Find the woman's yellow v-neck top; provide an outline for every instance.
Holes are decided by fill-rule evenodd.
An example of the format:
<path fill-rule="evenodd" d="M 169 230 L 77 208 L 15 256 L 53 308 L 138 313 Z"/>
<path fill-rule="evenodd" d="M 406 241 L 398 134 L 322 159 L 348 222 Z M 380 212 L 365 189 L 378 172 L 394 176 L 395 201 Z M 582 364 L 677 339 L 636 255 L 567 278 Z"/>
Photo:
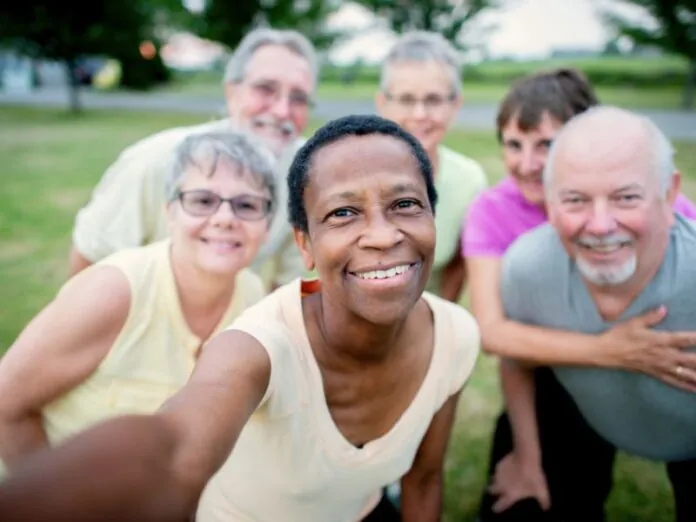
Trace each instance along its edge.
<path fill-rule="evenodd" d="M 125 274 L 131 290 L 130 309 L 125 323 L 108 354 L 94 373 L 85 381 L 43 409 L 44 424 L 50 443 L 53 444 L 104 419 L 123 414 L 151 413 L 186 383 L 194 367 L 198 349 L 208 339 L 201 339 L 190 330 L 182 311 L 169 255 L 170 240 L 166 239 L 150 245 L 121 251 L 99 262 L 95 266 L 109 265 L 117 268 Z M 227 310 L 216 327 L 213 335 L 228 326 L 242 311 L 259 301 L 265 295 L 262 280 L 247 268 L 237 273 L 235 291 Z"/>

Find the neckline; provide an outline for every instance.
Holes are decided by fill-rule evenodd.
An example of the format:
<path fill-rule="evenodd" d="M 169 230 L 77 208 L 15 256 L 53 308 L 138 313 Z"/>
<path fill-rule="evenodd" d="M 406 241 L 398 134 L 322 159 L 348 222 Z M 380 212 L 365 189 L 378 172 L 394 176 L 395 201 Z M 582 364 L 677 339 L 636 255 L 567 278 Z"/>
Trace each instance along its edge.
<path fill-rule="evenodd" d="M 313 377 L 310 395 L 319 407 L 311 412 L 318 424 L 320 432 L 328 450 L 341 457 L 353 460 L 363 460 L 387 445 L 397 432 L 403 431 L 403 427 L 417 411 L 417 405 L 424 400 L 425 393 L 435 378 L 437 362 L 441 355 L 440 341 L 443 337 L 442 332 L 443 325 L 442 320 L 436 309 L 436 297 L 425 292 L 421 295 L 433 316 L 433 336 L 434 344 L 428 368 L 419 388 L 411 402 L 391 428 L 382 436 L 364 443 L 359 448 L 351 443 L 338 428 L 330 411 L 324 390 L 324 382 L 320 368 L 313 351 L 308 337 L 303 314 L 301 290 L 301 279 L 298 278 L 288 289 L 292 291 L 291 304 L 288 315 L 303 344 L 303 351 Z"/>
<path fill-rule="evenodd" d="M 235 287 L 233 295 L 225 311 L 215 326 L 208 339 L 202 339 L 192 331 L 184 315 L 172 265 L 171 254 L 171 239 L 167 238 L 164 242 L 159 261 L 161 268 L 158 272 L 162 274 L 164 286 L 163 290 L 164 304 L 174 321 L 174 327 L 181 338 L 186 340 L 185 344 L 191 355 L 195 357 L 203 343 L 220 331 L 229 321 L 234 311 L 239 307 L 242 294 L 239 290 L 240 270 L 235 276 Z"/>

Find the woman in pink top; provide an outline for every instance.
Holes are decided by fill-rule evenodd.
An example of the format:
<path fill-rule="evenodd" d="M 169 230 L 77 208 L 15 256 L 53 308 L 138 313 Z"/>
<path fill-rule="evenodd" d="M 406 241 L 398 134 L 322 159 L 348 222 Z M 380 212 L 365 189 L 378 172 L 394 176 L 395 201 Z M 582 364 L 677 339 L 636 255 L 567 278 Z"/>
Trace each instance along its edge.
<path fill-rule="evenodd" d="M 595 336 L 547 330 L 506 320 L 499 294 L 500 265 L 503 254 L 520 235 L 545 222 L 544 195 L 541 177 L 549 147 L 556 133 L 571 118 L 598 103 L 592 88 L 579 72 L 567 69 L 537 74 L 520 80 L 502 102 L 497 119 L 498 135 L 508 176 L 495 186 L 483 192 L 473 203 L 466 219 L 462 243 L 469 273 L 472 310 L 480 325 L 484 350 L 501 357 L 522 360 L 534 365 L 582 365 L 616 367 L 645 372 L 660 378 L 668 378 L 660 362 L 664 342 L 647 328 L 660 321 L 660 313 L 647 314 L 642 320 L 620 325 L 605 334 Z M 539 366 L 535 372 L 536 400 L 528 409 L 536 408 L 536 430 L 542 449 L 541 453 L 535 441 L 520 440 L 521 434 L 512 432 L 506 413 L 500 416 L 496 425 L 489 472 L 492 479 L 483 499 L 479 516 L 482 522 L 522 521 L 533 520 L 598 522 L 604 520 L 604 503 L 611 489 L 614 448 L 599 437 L 586 423 L 570 398 L 547 367 Z M 696 217 L 696 206 L 680 195 L 674 209 L 689 217 Z M 507 376 L 502 364 L 501 380 L 507 397 L 514 396 L 515 383 Z M 516 419 L 516 423 L 529 423 L 529 419 Z"/>

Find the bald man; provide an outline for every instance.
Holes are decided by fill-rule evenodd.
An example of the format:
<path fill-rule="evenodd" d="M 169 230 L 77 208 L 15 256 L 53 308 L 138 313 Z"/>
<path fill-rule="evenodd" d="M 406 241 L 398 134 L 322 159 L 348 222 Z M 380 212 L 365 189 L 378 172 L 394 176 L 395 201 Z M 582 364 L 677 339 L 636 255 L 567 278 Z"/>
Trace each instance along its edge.
<path fill-rule="evenodd" d="M 605 106 L 592 109 L 568 122 L 556 138 L 543 176 L 550 222 L 521 237 L 504 255 L 501 292 L 506 315 L 511 319 L 538 326 L 594 334 L 608 330 L 615 322 L 628 320 L 663 306 L 667 313 L 656 329 L 672 332 L 694 330 L 696 316 L 696 223 L 673 213 L 672 206 L 680 188 L 680 176 L 673 165 L 673 151 L 666 137 L 647 119 L 614 107 Z M 679 386 L 694 377 L 692 368 L 679 363 L 679 349 L 663 358 L 673 377 L 670 384 L 644 374 L 618 369 L 591 367 L 553 367 L 553 371 L 570 394 L 582 414 L 598 434 L 618 448 L 649 459 L 667 462 L 667 470 L 674 490 L 677 522 L 696 521 L 696 393 Z M 529 369 L 509 359 L 504 366 L 509 385 L 505 390 L 516 442 L 534 439 L 533 382 Z"/>

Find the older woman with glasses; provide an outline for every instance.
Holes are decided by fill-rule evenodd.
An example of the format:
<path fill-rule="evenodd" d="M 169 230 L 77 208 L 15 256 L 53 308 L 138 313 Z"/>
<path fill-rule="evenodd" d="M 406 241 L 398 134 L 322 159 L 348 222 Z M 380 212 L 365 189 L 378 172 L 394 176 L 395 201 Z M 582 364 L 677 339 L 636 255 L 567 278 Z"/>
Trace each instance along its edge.
<path fill-rule="evenodd" d="M 23 330 L 0 364 L 0 456 L 9 471 L 30 453 L 58 442 L 107 418 L 129 413 L 151 413 L 186 383 L 193 369 L 201 346 L 242 312 L 265 296 L 261 279 L 247 268 L 265 239 L 274 206 L 275 189 L 272 160 L 243 135 L 228 131 L 193 135 L 182 142 L 169 175 L 167 209 L 171 238 L 150 245 L 126 250 L 102 260 L 69 280 L 50 304 Z"/>
<path fill-rule="evenodd" d="M 436 189 L 440 197 L 436 211 L 437 242 L 433 267 L 427 290 L 451 301 L 457 301 L 465 282 L 465 266 L 460 254 L 459 238 L 462 222 L 471 201 L 487 184 L 485 173 L 478 163 L 443 146 L 442 141 L 457 115 L 461 102 L 461 72 L 457 52 L 446 39 L 437 33 L 415 31 L 403 34 L 386 58 L 381 71 L 381 86 L 376 98 L 378 114 L 395 122 L 418 139 L 426 151 L 434 168 Z"/>

